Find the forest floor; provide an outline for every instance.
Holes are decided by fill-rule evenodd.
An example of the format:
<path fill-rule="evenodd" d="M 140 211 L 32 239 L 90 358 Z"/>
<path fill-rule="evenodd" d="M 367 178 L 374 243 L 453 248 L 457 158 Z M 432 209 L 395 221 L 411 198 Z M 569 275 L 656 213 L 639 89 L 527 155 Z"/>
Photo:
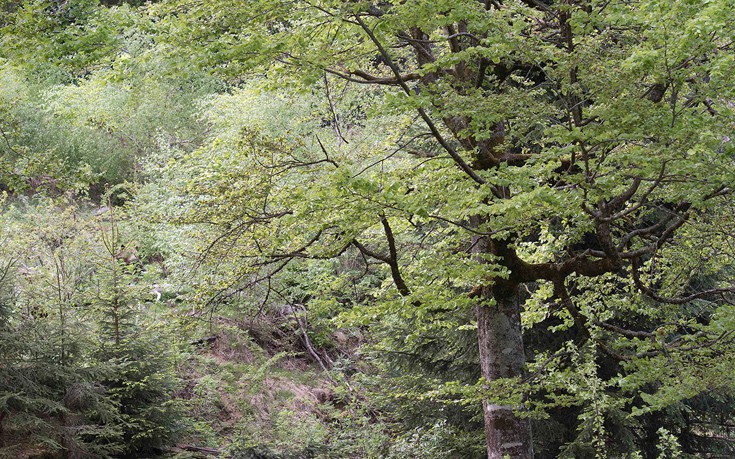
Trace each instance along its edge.
<path fill-rule="evenodd" d="M 324 372 L 321 365 L 334 366 L 334 359 L 354 356 L 359 340 L 339 331 L 331 336 L 332 349 L 317 351 L 304 335 L 294 319 L 284 318 L 275 319 L 262 316 L 256 319 L 232 320 L 221 317 L 212 319 L 213 332 L 191 343 L 191 350 L 177 365 L 183 384 L 176 397 L 184 403 L 188 416 L 188 424 L 180 441 L 170 452 L 176 459 L 209 457 L 270 458 L 312 457 L 334 439 L 335 424 L 341 418 L 352 416 L 356 394 L 349 391 L 349 385 L 334 379 L 335 372 Z"/>

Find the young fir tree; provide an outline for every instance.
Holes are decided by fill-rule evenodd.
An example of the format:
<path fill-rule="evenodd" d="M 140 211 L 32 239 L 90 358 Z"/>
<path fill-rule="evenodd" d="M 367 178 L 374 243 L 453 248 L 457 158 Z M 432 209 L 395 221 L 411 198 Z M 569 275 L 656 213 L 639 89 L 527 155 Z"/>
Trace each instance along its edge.
<path fill-rule="evenodd" d="M 117 406 L 98 382 L 107 375 L 107 367 L 89 358 L 89 343 L 84 332 L 90 331 L 89 317 L 80 306 L 81 287 L 88 278 L 90 265 L 84 254 L 90 248 L 86 245 L 85 226 L 79 219 L 74 206 L 68 206 L 63 210 L 47 200 L 40 199 L 35 206 L 9 206 L 4 209 L 1 218 L 5 242 L 2 251 L 2 292 L 3 316 L 0 338 L 2 361 L 0 368 L 0 391 L 2 419 L 1 453 L 8 457 L 23 457 L 34 454 L 73 459 L 88 457 L 107 457 L 121 450 L 114 440 L 120 436 L 117 428 L 94 422 L 91 418 L 117 419 Z"/>
<path fill-rule="evenodd" d="M 143 315 L 146 308 L 146 301 L 150 299 L 149 287 L 142 284 L 140 269 L 142 264 L 135 254 L 135 249 L 130 243 L 124 244 L 115 219 L 117 211 L 110 205 L 110 210 L 100 221 L 100 234 L 103 244 L 96 263 L 95 275 L 88 291 L 89 300 L 99 319 L 99 338 L 92 356 L 100 362 L 110 366 L 111 371 L 101 383 L 109 396 L 117 403 L 120 419 L 118 424 L 121 431 L 120 446 L 120 457 L 133 458 L 160 451 L 162 447 L 171 444 L 175 436 L 177 423 L 181 415 L 180 408 L 172 399 L 177 383 L 177 379 L 172 365 L 171 350 L 162 336 L 165 332 L 156 329 Z"/>

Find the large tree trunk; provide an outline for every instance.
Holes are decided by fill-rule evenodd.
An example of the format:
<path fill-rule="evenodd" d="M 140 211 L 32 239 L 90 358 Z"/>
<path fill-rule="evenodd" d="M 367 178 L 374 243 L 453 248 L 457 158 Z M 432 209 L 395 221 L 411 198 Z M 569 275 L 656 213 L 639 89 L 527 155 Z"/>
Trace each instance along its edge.
<path fill-rule="evenodd" d="M 520 315 L 519 284 L 513 281 L 496 278 L 493 285 L 482 286 L 475 296 L 479 301 L 476 311 L 481 376 L 487 381 L 494 381 L 505 378 L 519 378 L 523 376 L 525 361 Z M 513 459 L 532 459 L 534 454 L 530 421 L 515 415 L 520 407 L 495 404 L 483 401 L 484 422 L 487 445 L 488 459 L 502 459 L 507 456 Z M 472 252 L 477 255 L 477 262 L 485 262 L 483 254 L 497 254 L 499 246 L 486 236 L 475 236 L 472 240 Z M 472 225 L 477 226 L 482 222 L 477 216 L 470 219 Z"/>
<path fill-rule="evenodd" d="M 490 294 L 495 301 L 493 305 L 478 305 L 476 309 L 480 362 L 482 375 L 488 382 L 504 378 L 514 378 L 522 376 L 525 359 L 521 329 L 518 287 L 507 288 L 496 285 L 494 288 L 486 287 L 483 292 L 484 299 L 489 300 Z M 483 406 L 488 459 L 500 459 L 507 457 L 514 459 L 533 459 L 533 447 L 530 420 L 516 416 L 517 406 L 493 404 L 486 401 Z"/>

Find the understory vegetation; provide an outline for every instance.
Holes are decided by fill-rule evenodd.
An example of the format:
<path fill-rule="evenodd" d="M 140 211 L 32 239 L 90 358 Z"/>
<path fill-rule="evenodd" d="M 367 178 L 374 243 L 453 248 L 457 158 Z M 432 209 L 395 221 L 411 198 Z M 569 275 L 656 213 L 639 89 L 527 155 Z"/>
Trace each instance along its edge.
<path fill-rule="evenodd" d="M 123 458 L 332 459 L 735 458 L 735 64 L 735 4 L 730 0 L 579 0 L 439 1 L 129 0 L 0 0 L 0 458 L 45 459 Z"/>

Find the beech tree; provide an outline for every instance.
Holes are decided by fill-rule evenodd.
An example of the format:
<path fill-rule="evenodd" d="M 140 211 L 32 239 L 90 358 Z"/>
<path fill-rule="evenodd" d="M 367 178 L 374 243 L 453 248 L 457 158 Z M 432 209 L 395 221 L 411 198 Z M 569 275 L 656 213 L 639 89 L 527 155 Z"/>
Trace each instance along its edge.
<path fill-rule="evenodd" d="M 252 76 L 247 89 L 216 99 L 206 113 L 215 129 L 209 144 L 190 155 L 177 157 L 169 173 L 193 199 L 182 199 L 176 218 L 186 222 L 206 222 L 216 230 L 205 251 L 229 260 L 222 293 L 273 280 L 292 261 L 337 257 L 349 252 L 384 265 L 394 290 L 384 290 L 376 311 L 424 315 L 473 308 L 476 323 L 487 451 L 490 458 L 530 458 L 534 456 L 529 414 L 533 384 L 556 368 L 572 366 L 594 389 L 583 394 L 561 386 L 549 390 L 600 401 L 606 389 L 626 394 L 628 411 L 651 411 L 707 391 L 731 387 L 721 376 L 732 356 L 732 281 L 722 274 L 735 255 L 721 228 L 728 225 L 734 153 L 733 4 L 728 0 L 689 2 L 654 0 L 642 2 L 587 0 L 345 2 L 341 1 L 289 2 L 266 0 L 247 3 L 225 1 L 164 3 L 152 7 L 166 41 L 187 41 L 186 49 L 197 61 L 231 77 Z M 566 344 L 548 352 L 524 347 L 524 330 L 540 334 L 567 333 Z M 615 362 L 618 377 L 600 383 L 596 358 Z M 297 96 L 293 87 L 306 89 L 312 97 Z M 604 420 L 596 428 L 604 445 Z"/>

